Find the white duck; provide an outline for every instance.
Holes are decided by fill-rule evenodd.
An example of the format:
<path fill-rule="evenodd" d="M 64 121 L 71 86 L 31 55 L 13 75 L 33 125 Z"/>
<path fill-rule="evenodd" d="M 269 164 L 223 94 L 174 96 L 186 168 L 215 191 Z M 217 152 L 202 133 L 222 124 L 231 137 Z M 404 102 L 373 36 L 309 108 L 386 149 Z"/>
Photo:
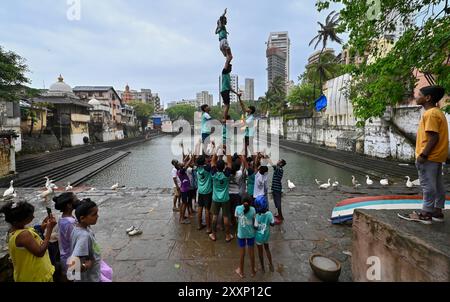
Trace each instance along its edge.
<path fill-rule="evenodd" d="M 366 178 L 366 184 L 369 186 L 373 185 L 373 180 L 370 179 L 369 175 L 366 175 L 367 180 Z"/>
<path fill-rule="evenodd" d="M 3 197 L 16 197 L 17 195 L 15 190 L 13 186 L 13 182 L 15 181 L 11 180 L 10 183 L 10 187 L 4 192 Z"/>
<path fill-rule="evenodd" d="M 385 186 L 389 185 L 389 180 L 386 178 L 384 178 L 380 180 L 380 184 L 383 186 Z"/>
<path fill-rule="evenodd" d="M 320 185 L 320 187 L 318 188 L 323 189 L 328 189 L 331 185 L 330 180 L 332 179 L 328 179 L 328 183 L 327 183 Z"/>
<path fill-rule="evenodd" d="M 288 185 L 289 191 L 291 191 L 296 188 L 295 184 L 293 183 L 289 180 L 288 181 Z"/>
<path fill-rule="evenodd" d="M 65 186 L 65 191 L 71 191 L 73 188 L 70 183 L 71 182 L 68 182 L 66 188 Z"/>
<path fill-rule="evenodd" d="M 406 186 L 409 188 L 412 188 L 413 187 L 413 183 L 410 181 L 410 177 L 409 176 L 405 176 L 405 178 L 407 178 Z"/>
<path fill-rule="evenodd" d="M 45 200 L 45 202 L 47 202 L 49 197 L 54 193 L 53 188 L 50 186 L 48 186 L 46 191 L 45 191 L 38 195 L 38 197 L 39 197 Z"/>
<path fill-rule="evenodd" d="M 119 184 L 117 183 L 115 184 L 112 186 L 111 185 L 111 190 L 117 190 L 119 188 Z"/>
<path fill-rule="evenodd" d="M 50 180 L 49 177 L 48 178 L 47 176 L 43 178 L 46 179 L 45 187 L 47 188 L 50 187 L 54 190 L 57 190 L 58 188 L 56 184 L 54 184 L 54 180 Z"/>
<path fill-rule="evenodd" d="M 359 183 L 356 179 L 354 175 L 352 175 L 352 182 L 353 186 L 357 187 L 359 184 Z"/>
<path fill-rule="evenodd" d="M 420 179 L 415 179 L 417 180 L 412 181 L 412 184 L 415 186 L 420 186 Z"/>
<path fill-rule="evenodd" d="M 335 177 L 335 180 L 332 185 L 334 187 L 338 187 L 339 185 L 339 183 Z"/>

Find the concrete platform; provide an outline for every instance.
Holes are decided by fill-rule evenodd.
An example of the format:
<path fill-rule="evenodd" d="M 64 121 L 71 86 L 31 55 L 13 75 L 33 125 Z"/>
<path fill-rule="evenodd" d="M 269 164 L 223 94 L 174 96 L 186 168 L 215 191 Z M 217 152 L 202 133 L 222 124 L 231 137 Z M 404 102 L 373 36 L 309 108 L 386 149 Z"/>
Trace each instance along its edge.
<path fill-rule="evenodd" d="M 415 222 L 411 222 L 398 218 L 397 213 L 409 213 L 409 211 L 387 210 L 356 210 L 353 218 L 352 271 L 354 281 L 407 281 L 411 282 L 422 281 L 439 281 L 450 282 L 450 211 L 446 211 L 444 223 L 433 222 L 431 226 Z M 379 278 L 374 278 L 375 262 L 368 261 L 368 257 L 378 257 L 375 261 L 379 260 Z M 370 268 L 370 274 L 366 274 Z"/>

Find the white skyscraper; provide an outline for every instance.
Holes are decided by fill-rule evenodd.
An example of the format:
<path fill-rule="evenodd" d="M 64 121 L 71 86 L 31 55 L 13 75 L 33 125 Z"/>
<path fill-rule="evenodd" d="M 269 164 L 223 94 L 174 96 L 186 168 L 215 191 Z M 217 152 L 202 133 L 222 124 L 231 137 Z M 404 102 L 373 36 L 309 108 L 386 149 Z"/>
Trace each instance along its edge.
<path fill-rule="evenodd" d="M 271 32 L 268 39 L 267 48 L 277 48 L 281 50 L 286 56 L 286 82 L 289 82 L 290 78 L 290 41 L 287 30 L 282 32 Z"/>
<path fill-rule="evenodd" d="M 247 100 L 254 100 L 254 79 L 245 79 L 245 86 L 244 99 Z"/>

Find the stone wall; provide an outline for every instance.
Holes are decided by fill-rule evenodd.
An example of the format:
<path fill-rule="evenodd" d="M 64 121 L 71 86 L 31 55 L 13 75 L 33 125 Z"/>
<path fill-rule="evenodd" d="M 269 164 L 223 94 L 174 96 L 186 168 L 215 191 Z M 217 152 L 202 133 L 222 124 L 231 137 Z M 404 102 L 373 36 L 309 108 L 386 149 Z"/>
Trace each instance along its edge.
<path fill-rule="evenodd" d="M 365 211 L 356 210 L 353 217 L 352 260 L 352 269 L 353 281 L 360 282 L 374 281 L 389 282 L 423 282 L 450 281 L 450 255 L 444 250 L 448 239 L 448 232 L 440 231 L 435 228 L 425 227 L 419 224 L 410 223 L 399 219 L 394 211 L 364 210 Z M 432 236 L 433 240 L 427 240 L 427 236 Z"/>
<path fill-rule="evenodd" d="M 22 149 L 21 153 L 26 154 L 42 153 L 48 151 L 55 151 L 61 149 L 60 144 L 56 136 L 52 134 L 42 134 L 41 137 L 36 136 L 30 137 L 26 135 L 22 137 Z"/>

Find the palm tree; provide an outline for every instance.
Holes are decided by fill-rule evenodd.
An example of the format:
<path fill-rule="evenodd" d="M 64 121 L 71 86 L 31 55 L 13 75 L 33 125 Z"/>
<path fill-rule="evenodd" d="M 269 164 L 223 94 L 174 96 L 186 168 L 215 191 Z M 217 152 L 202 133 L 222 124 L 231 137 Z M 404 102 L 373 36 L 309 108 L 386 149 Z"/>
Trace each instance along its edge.
<path fill-rule="evenodd" d="M 318 79 L 320 83 L 320 87 L 322 87 L 322 83 L 337 76 L 340 70 L 340 66 L 336 60 L 336 57 L 330 53 L 326 53 L 321 56 L 319 60 L 307 66 L 307 75 L 312 82 L 316 83 L 317 79 Z"/>
<path fill-rule="evenodd" d="M 322 81 L 323 77 L 322 76 L 326 73 L 322 64 L 321 63 L 322 58 L 322 54 L 326 47 L 328 40 L 342 44 L 342 39 L 338 36 L 338 32 L 337 28 L 339 24 L 340 19 L 339 18 L 340 15 L 333 10 L 327 17 L 325 21 L 325 25 L 318 21 L 320 28 L 317 35 L 310 41 L 309 46 L 310 46 L 316 41 L 317 41 L 314 48 L 315 50 L 322 40 L 323 47 L 320 53 L 317 65 L 318 69 L 322 65 L 321 70 L 317 69 L 320 76 L 320 86 L 321 94 L 323 90 L 322 87 Z M 315 80 L 314 85 L 315 87 Z"/>
<path fill-rule="evenodd" d="M 310 46 L 317 40 L 314 48 L 315 50 L 322 40 L 323 44 L 322 52 L 326 47 L 328 40 L 342 44 L 342 39 L 338 35 L 337 28 L 339 24 L 340 19 L 339 18 L 340 15 L 333 10 L 327 17 L 325 21 L 325 25 L 320 22 L 318 22 L 321 28 L 316 36 L 310 41 L 309 46 Z"/>

